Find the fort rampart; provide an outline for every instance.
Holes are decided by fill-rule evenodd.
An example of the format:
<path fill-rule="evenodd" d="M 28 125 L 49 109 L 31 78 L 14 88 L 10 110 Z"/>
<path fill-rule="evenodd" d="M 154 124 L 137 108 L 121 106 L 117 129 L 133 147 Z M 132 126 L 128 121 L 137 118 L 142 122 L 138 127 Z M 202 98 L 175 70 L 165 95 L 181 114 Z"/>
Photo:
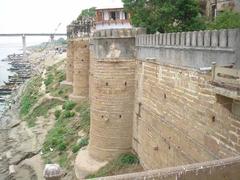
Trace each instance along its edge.
<path fill-rule="evenodd" d="M 142 29 L 122 29 L 118 30 L 104 30 L 98 31 L 90 38 L 90 60 L 82 68 L 84 75 L 77 74 L 74 67 L 73 79 L 80 79 L 73 84 L 73 93 L 82 96 L 82 91 L 86 97 L 88 93 L 87 79 L 79 80 L 89 72 L 89 95 L 91 111 L 90 143 L 88 147 L 89 155 L 98 161 L 107 161 L 124 152 L 134 150 L 138 155 L 142 166 L 147 170 L 211 161 L 238 156 L 240 152 L 240 118 L 239 114 L 240 108 L 240 97 L 239 93 L 240 83 L 240 30 L 236 29 L 158 34 L 146 35 Z M 217 167 L 216 173 L 222 168 L 228 172 L 232 172 L 227 163 L 224 167 Z M 77 50 L 85 52 L 79 54 L 79 61 L 83 58 L 85 53 L 89 54 L 89 50 L 83 49 Z M 215 76 L 219 76 L 219 80 L 232 77 L 231 81 L 217 82 Z M 177 172 L 178 167 L 169 169 Z M 228 74 L 222 76 L 222 72 Z M 239 177 L 237 173 L 232 175 Z"/>

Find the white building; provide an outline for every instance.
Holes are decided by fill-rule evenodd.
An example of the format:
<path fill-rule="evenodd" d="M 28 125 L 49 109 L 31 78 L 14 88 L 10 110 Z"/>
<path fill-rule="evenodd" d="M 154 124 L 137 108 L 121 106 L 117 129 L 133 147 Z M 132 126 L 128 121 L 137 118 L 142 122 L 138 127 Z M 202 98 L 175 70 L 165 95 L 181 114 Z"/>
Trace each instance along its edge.
<path fill-rule="evenodd" d="M 132 27 L 129 20 L 130 16 L 130 14 L 125 12 L 122 6 L 118 7 L 114 7 L 114 8 L 109 7 L 105 7 L 97 8 L 96 11 L 96 30 L 107 29 L 117 29 L 128 28 L 132 28 Z"/>

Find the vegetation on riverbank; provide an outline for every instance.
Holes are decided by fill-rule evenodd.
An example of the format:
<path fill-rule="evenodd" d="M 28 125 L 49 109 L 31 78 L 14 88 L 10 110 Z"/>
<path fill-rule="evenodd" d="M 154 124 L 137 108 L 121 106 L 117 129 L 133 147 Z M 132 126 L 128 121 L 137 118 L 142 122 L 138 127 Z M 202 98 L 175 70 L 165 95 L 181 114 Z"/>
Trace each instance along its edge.
<path fill-rule="evenodd" d="M 37 102 L 39 98 L 42 94 L 39 93 L 39 90 L 41 86 L 42 80 L 41 76 L 37 76 L 33 78 L 28 82 L 24 92 L 23 91 L 22 97 L 20 103 L 20 116 L 22 117 L 28 114 L 32 106 Z"/>
<path fill-rule="evenodd" d="M 88 144 L 88 135 L 89 129 L 87 128 L 90 123 L 89 108 L 85 108 L 88 106 L 85 102 L 78 106 L 71 101 L 66 101 L 60 110 L 55 111 L 55 115 L 56 121 L 54 126 L 49 132 L 45 140 L 42 151 L 43 155 L 42 156 L 46 163 L 58 163 L 66 169 L 70 170 L 73 166 L 72 162 L 74 162 L 77 153 L 79 149 L 80 149 Z M 79 132 L 84 133 L 79 137 Z M 83 112 L 83 114 L 79 113 Z"/>
<path fill-rule="evenodd" d="M 50 93 L 51 96 L 57 97 L 61 97 L 65 99 L 69 98 L 68 97 L 68 94 L 71 92 L 72 88 L 67 86 L 63 87 L 60 86 L 60 81 L 61 83 L 64 79 L 65 81 L 65 74 L 64 70 L 60 69 L 59 67 L 63 65 L 63 62 L 59 62 L 59 63 L 53 66 L 48 67 L 47 70 L 46 74 L 46 78 L 44 81 L 44 83 L 46 87 L 46 93 Z"/>
<path fill-rule="evenodd" d="M 46 70 L 45 75 L 35 77 L 30 80 L 25 89 L 20 105 L 20 110 L 21 118 L 26 121 L 30 127 L 34 126 L 37 118 L 41 116 L 45 119 L 50 118 L 50 114 L 55 114 L 55 122 L 53 128 L 48 133 L 44 141 L 42 149 L 42 157 L 46 163 L 57 163 L 68 172 L 73 170 L 73 163 L 77 154 L 77 152 L 88 144 L 90 124 L 90 112 L 89 105 L 86 101 L 78 105 L 72 101 L 68 100 L 68 96 L 72 91 L 72 89 L 68 87 L 60 86 L 60 82 L 65 79 L 65 74 L 63 70 L 63 60 L 53 66 L 48 67 Z"/>

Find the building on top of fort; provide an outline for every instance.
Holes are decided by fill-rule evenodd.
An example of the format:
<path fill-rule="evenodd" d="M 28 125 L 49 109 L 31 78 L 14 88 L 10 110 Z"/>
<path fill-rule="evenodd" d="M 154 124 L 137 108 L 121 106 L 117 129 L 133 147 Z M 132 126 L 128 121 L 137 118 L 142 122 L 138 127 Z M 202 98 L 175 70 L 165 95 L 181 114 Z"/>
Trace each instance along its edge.
<path fill-rule="evenodd" d="M 119 6 L 111 7 L 104 6 L 102 7 L 98 7 L 96 10 L 96 22 L 95 20 L 96 26 L 96 30 L 107 29 L 117 29 L 128 28 L 132 28 L 132 27 L 129 20 L 130 18 L 130 14 L 124 11 L 124 9 L 122 5 L 117 5 Z"/>

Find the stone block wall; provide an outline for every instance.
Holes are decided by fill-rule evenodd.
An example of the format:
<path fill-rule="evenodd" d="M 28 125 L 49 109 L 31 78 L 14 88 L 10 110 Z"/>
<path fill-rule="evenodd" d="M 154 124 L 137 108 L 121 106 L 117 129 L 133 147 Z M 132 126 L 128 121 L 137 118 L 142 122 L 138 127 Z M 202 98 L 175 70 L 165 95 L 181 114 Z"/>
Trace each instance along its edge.
<path fill-rule="evenodd" d="M 239 155 L 240 151 L 240 117 L 233 114 L 231 110 L 232 99 L 215 93 L 214 86 L 210 83 L 212 79 L 210 71 L 200 71 L 201 67 L 211 66 L 211 61 L 216 61 L 220 64 L 224 65 L 228 65 L 232 63 L 239 64 L 239 34 L 240 30 L 236 30 L 210 31 L 202 32 L 186 33 L 151 35 L 144 35 L 138 36 L 136 41 L 137 47 L 136 90 L 135 97 L 135 105 L 133 127 L 133 148 L 139 156 L 141 163 L 145 169 L 153 169 L 186 164 L 224 158 Z M 229 34 L 222 41 L 221 33 Z M 225 53 L 226 57 L 222 58 Z"/>
<path fill-rule="evenodd" d="M 209 82 L 211 81 L 211 73 L 207 74 L 202 73 L 193 69 L 190 69 L 168 65 L 164 65 L 150 62 L 139 61 L 136 72 L 138 79 L 136 89 L 137 89 L 135 107 L 135 115 L 133 127 L 133 147 L 139 156 L 142 164 L 147 169 L 153 169 L 186 164 L 224 158 L 238 155 L 240 151 L 240 118 L 236 116 L 225 106 L 228 101 L 221 102 L 222 99 L 215 94 L 212 87 Z"/>
<path fill-rule="evenodd" d="M 74 100 L 72 101 L 80 102 L 83 100 L 84 100 L 88 99 L 89 95 L 89 61 L 90 57 L 89 46 L 89 38 L 79 38 L 72 40 L 73 42 L 73 49 L 74 53 L 73 58 L 73 62 L 74 66 L 73 71 L 73 92 L 70 96 L 70 99 Z"/>

